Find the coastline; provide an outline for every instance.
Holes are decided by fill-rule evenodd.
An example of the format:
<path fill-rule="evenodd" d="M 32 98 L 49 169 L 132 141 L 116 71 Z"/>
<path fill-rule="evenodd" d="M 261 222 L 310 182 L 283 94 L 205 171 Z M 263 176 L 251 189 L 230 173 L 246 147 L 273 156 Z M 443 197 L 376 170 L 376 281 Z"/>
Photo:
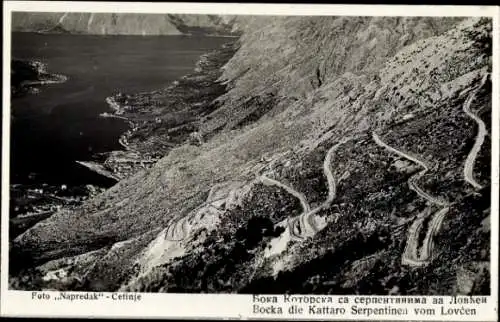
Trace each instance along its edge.
<path fill-rule="evenodd" d="M 124 150 L 116 150 L 103 153 L 106 157 L 98 162 L 81 160 L 76 162 L 99 174 L 118 181 L 129 176 L 142 169 L 151 167 L 159 159 L 174 147 L 192 139 L 193 133 L 197 131 L 195 123 L 207 112 L 213 109 L 214 100 L 225 92 L 226 86 L 218 81 L 222 73 L 221 68 L 235 53 L 235 43 L 228 42 L 220 48 L 201 55 L 194 67 L 192 72 L 171 83 L 164 89 L 132 94 L 119 93 L 113 96 L 109 96 L 105 100 L 111 111 L 102 113 L 98 116 L 109 118 L 116 118 L 128 121 L 130 128 L 119 137 L 118 142 Z M 191 114 L 177 123 L 169 122 L 177 112 L 174 106 L 187 104 Z M 192 94 L 203 89 L 202 93 Z M 156 143 L 151 145 L 150 140 Z M 164 135 L 166 131 L 169 135 Z M 196 103 L 192 104 L 193 99 Z"/>
<path fill-rule="evenodd" d="M 26 94 L 35 93 L 39 90 L 38 87 L 46 85 L 64 83 L 70 78 L 65 75 L 53 73 L 49 73 L 47 69 L 47 64 L 37 60 L 29 60 L 15 59 L 15 58 L 11 60 L 11 93 L 12 97 L 19 97 Z"/>
<path fill-rule="evenodd" d="M 96 162 L 90 161 L 77 161 L 75 162 L 99 174 L 107 177 L 114 180 L 119 181 L 119 179 L 110 172 L 105 169 L 104 166 Z"/>
<path fill-rule="evenodd" d="M 101 186 L 88 184 L 84 185 L 68 185 L 64 184 L 60 185 L 41 182 L 27 183 L 10 183 L 9 188 L 11 210 L 9 216 L 9 233 L 12 238 L 22 233 L 37 223 L 49 217 L 53 214 L 62 209 L 70 209 L 80 204 L 86 199 L 104 190 Z M 68 81 L 69 77 L 61 74 L 51 73 L 48 70 L 47 64 L 37 60 L 29 60 L 12 58 L 11 63 L 11 98 L 14 99 L 38 93 L 43 85 L 58 84 Z M 15 111 L 11 111 L 14 118 Z"/>
<path fill-rule="evenodd" d="M 50 74 L 50 77 L 54 79 L 42 79 L 35 81 L 26 81 L 21 83 L 21 86 L 35 86 L 39 85 L 58 84 L 63 83 L 67 81 L 68 77 L 63 75 L 57 74 Z"/>
<path fill-rule="evenodd" d="M 174 81 L 162 89 L 154 89 L 150 91 L 132 94 L 119 94 L 105 98 L 111 111 L 100 113 L 100 117 L 119 118 L 128 122 L 129 128 L 119 137 L 118 142 L 124 149 L 98 153 L 92 156 L 90 160 L 74 160 L 77 164 L 99 175 L 110 182 L 110 186 L 140 171 L 151 167 L 172 149 L 183 144 L 200 144 L 199 140 L 193 140 L 193 133 L 197 133 L 200 119 L 215 110 L 218 106 L 215 100 L 226 92 L 226 84 L 219 81 L 222 72 L 221 68 L 236 52 L 235 43 L 226 43 L 220 48 L 201 55 L 191 72 Z M 39 222 L 50 218 L 53 214 L 78 207 L 85 201 L 108 189 L 101 186 L 87 185 L 70 186 L 40 183 L 32 185 L 22 184 L 10 186 L 11 203 L 10 224 L 10 241 L 24 233 Z M 28 64 L 30 71 L 36 71 L 36 75 L 51 75 L 46 72 L 46 65 L 38 62 Z M 55 80 L 53 75 L 51 79 L 42 79 L 38 82 L 33 78 L 28 79 L 33 89 L 38 85 L 50 84 L 47 80 Z M 31 95 L 30 91 L 25 91 L 19 95 Z M 22 268 L 13 266 L 13 271 Z"/>
<path fill-rule="evenodd" d="M 100 117 L 107 118 L 115 118 L 117 119 L 128 120 L 127 118 L 117 115 L 111 114 L 107 112 L 106 112 L 99 114 Z"/>

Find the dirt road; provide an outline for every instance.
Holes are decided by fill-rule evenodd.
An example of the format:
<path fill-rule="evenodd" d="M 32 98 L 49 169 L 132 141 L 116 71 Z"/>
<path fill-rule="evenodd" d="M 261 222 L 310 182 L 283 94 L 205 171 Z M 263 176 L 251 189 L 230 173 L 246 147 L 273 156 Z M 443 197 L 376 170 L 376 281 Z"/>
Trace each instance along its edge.
<path fill-rule="evenodd" d="M 261 176 L 261 180 L 264 184 L 277 186 L 285 190 L 297 198 L 298 198 L 302 206 L 302 213 L 298 216 L 287 219 L 287 224 L 292 240 L 303 240 L 306 238 L 313 236 L 324 227 L 317 224 L 315 220 L 315 217 L 317 213 L 330 207 L 336 195 L 336 182 L 331 167 L 331 160 L 334 152 L 342 145 L 353 139 L 349 137 L 344 139 L 330 148 L 325 157 L 323 164 L 323 170 L 327 180 L 328 190 L 328 197 L 321 205 L 311 210 L 304 194 L 296 190 L 291 187 L 276 180 L 268 178 L 265 174 Z"/>
<path fill-rule="evenodd" d="M 373 133 L 373 138 L 376 144 L 388 150 L 421 166 L 423 170 L 411 177 L 408 181 L 409 188 L 433 205 L 444 207 L 432 215 L 420 252 L 418 251 L 419 241 L 419 237 L 424 221 L 427 216 L 427 212 L 419 214 L 408 230 L 408 235 L 406 245 L 402 257 L 402 264 L 417 267 L 427 265 L 432 258 L 434 245 L 434 237 L 440 229 L 442 221 L 449 210 L 448 202 L 431 195 L 418 186 L 417 182 L 429 169 L 426 163 L 407 153 L 392 147 L 383 142 L 377 134 Z"/>
<path fill-rule="evenodd" d="M 464 170 L 464 179 L 469 183 L 476 189 L 480 189 L 484 187 L 476 181 L 474 177 L 474 173 L 473 173 L 475 161 L 483 143 L 487 132 L 485 123 L 479 118 L 477 114 L 473 113 L 470 109 L 470 105 L 474 100 L 478 92 L 484 85 L 489 75 L 487 74 L 483 76 L 480 84 L 469 96 L 463 105 L 463 111 L 478 124 L 478 132 L 473 146 L 466 159 Z"/>

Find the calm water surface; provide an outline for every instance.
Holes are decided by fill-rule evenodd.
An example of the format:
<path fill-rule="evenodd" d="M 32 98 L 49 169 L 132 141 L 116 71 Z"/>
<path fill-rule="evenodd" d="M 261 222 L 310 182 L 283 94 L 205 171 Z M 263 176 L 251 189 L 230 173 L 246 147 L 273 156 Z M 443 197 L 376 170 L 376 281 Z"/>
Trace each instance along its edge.
<path fill-rule="evenodd" d="M 200 55 L 227 42 L 228 38 L 208 37 L 158 36 L 100 36 L 78 35 L 47 35 L 27 33 L 12 33 L 12 58 L 39 60 L 47 64 L 49 72 L 66 75 L 70 78 L 66 83 L 42 86 L 39 94 L 30 94 L 24 97 L 13 99 L 11 103 L 13 117 L 11 125 L 11 183 L 33 183 L 106 184 L 108 180 L 75 163 L 74 160 L 91 160 L 91 154 L 121 149 L 117 139 L 129 126 L 122 120 L 98 117 L 100 113 L 110 110 L 104 99 L 117 92 L 132 93 L 152 90 L 165 87 L 174 80 L 192 71 Z"/>

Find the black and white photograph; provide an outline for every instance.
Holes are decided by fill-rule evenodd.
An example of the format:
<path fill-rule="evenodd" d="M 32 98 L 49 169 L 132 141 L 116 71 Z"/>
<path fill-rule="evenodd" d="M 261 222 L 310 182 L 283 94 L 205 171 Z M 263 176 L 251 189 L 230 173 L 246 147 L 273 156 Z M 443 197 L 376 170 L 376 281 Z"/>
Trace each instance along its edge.
<path fill-rule="evenodd" d="M 493 18 L 489 16 L 250 15 L 186 13 L 88 12 L 47 12 L 42 10 L 11 12 L 10 97 L 8 118 L 9 137 L 7 187 L 8 226 L 1 229 L 8 237 L 8 290 L 146 293 L 299 294 L 410 296 L 491 296 L 492 150 L 493 105 Z"/>

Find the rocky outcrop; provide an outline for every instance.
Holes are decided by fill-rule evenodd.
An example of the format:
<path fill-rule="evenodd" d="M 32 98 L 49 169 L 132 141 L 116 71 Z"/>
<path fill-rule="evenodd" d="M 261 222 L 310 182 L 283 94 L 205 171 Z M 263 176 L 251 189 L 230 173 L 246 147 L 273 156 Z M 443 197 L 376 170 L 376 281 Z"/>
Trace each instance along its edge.
<path fill-rule="evenodd" d="M 42 85 L 60 83 L 67 81 L 67 76 L 47 72 L 47 67 L 44 63 L 37 61 L 32 61 L 13 59 L 11 62 L 11 93 L 12 97 L 17 97 L 30 92 L 34 92 Z"/>
<path fill-rule="evenodd" d="M 208 15 L 183 15 L 108 13 L 91 13 L 57 12 L 48 13 L 38 12 L 14 12 L 12 15 L 12 30 L 16 31 L 50 33 L 69 33 L 86 34 L 109 35 L 177 35 L 199 33 L 197 34 L 224 35 L 232 35 L 230 26 L 227 25 L 221 17 Z"/>

